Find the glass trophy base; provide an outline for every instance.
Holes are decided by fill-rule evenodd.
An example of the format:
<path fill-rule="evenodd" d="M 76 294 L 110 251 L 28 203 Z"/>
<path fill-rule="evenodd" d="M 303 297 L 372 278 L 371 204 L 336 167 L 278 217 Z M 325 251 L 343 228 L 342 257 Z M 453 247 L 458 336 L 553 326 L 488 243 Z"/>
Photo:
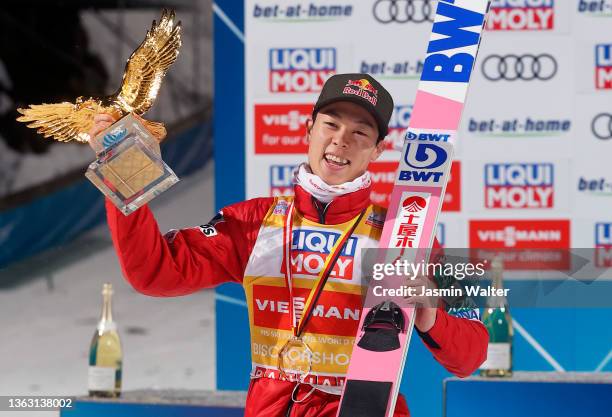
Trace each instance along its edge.
<path fill-rule="evenodd" d="M 178 177 L 162 160 L 158 142 L 148 132 L 136 118 L 129 114 L 115 123 L 95 138 L 93 145 L 95 149 L 100 149 L 97 160 L 90 164 L 85 175 L 101 192 L 107 196 L 124 215 L 128 215 L 154 198 L 179 181 Z"/>

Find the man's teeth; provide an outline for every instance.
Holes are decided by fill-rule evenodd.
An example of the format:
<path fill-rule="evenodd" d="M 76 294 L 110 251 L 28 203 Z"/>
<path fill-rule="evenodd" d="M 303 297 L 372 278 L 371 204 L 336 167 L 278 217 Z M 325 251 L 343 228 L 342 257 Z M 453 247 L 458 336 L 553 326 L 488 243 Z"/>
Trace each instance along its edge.
<path fill-rule="evenodd" d="M 326 154 L 325 156 L 328 160 L 341 164 L 348 164 L 349 162 L 348 160 L 341 158 L 331 154 Z"/>

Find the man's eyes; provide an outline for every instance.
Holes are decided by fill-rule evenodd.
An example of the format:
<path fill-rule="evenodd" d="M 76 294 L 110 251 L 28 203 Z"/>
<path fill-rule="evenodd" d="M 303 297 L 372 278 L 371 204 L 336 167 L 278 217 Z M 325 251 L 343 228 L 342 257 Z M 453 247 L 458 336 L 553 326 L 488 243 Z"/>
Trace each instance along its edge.
<path fill-rule="evenodd" d="M 324 125 L 331 128 L 337 129 L 340 126 L 336 123 L 331 121 L 326 121 L 325 120 Z M 368 136 L 365 132 L 358 130 L 359 131 L 354 131 L 353 133 L 360 136 Z"/>

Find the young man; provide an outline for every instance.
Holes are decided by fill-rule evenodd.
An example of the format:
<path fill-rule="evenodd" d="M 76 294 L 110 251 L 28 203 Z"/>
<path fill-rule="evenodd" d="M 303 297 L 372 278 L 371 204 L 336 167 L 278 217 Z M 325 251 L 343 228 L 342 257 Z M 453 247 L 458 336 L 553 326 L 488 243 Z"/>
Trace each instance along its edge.
<path fill-rule="evenodd" d="M 337 74 L 327 81 L 313 110 L 312 120 L 307 121 L 308 163 L 301 165 L 295 175 L 294 196 L 257 198 L 225 207 L 208 224 L 180 231 L 172 230 L 162 237 L 149 207 L 144 207 L 126 217 L 107 201 L 108 223 L 124 275 L 136 290 L 151 296 L 175 296 L 188 294 L 226 282 L 242 283 L 246 293 L 251 334 L 252 373 L 246 407 L 246 417 L 316 416 L 332 417 L 336 414 L 343 381 L 347 370 L 362 305 L 361 248 L 377 246 L 386 212 L 370 203 L 371 182 L 367 166 L 381 155 L 393 107 L 391 95 L 375 80 L 367 74 Z M 488 339 L 487 331 L 481 322 L 452 316 L 442 308 L 419 308 L 414 322 L 420 336 L 434 356 L 446 369 L 461 377 L 471 374 L 485 359 Z M 289 339 L 297 344 L 298 353 L 312 350 L 311 371 L 307 376 L 286 372 L 279 360 Z M 305 304 L 322 268 L 328 272 L 313 310 L 308 313 Z M 98 115 L 91 134 L 95 135 L 113 122 L 107 115 Z M 399 397 L 394 416 L 408 416 L 408 411 L 404 397 Z M 323 268 L 327 256 L 337 260 L 331 267 Z M 295 326 L 301 323 L 303 331 Z"/>

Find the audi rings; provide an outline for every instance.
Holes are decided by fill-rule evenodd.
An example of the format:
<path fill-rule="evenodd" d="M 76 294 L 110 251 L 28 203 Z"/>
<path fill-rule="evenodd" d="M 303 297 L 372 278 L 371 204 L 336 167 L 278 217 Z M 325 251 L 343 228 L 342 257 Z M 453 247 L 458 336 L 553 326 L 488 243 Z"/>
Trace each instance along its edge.
<path fill-rule="evenodd" d="M 378 22 L 386 24 L 392 22 L 403 23 L 414 22 L 412 23 L 434 22 L 435 14 L 434 0 L 377 0 L 373 7 L 373 15 Z"/>
<path fill-rule="evenodd" d="M 507 55 L 489 55 L 483 62 L 481 67 L 483 75 L 490 81 L 495 81 L 504 80 L 511 81 L 522 80 L 526 81 L 537 80 L 547 81 L 554 77 L 557 73 L 558 67 L 557 61 L 552 55 L 548 54 L 533 55 L 531 54 L 518 55 L 511 54 Z"/>
<path fill-rule="evenodd" d="M 593 118 L 591 125 L 592 132 L 597 139 L 606 140 L 612 139 L 612 114 L 608 113 L 600 113 Z"/>

